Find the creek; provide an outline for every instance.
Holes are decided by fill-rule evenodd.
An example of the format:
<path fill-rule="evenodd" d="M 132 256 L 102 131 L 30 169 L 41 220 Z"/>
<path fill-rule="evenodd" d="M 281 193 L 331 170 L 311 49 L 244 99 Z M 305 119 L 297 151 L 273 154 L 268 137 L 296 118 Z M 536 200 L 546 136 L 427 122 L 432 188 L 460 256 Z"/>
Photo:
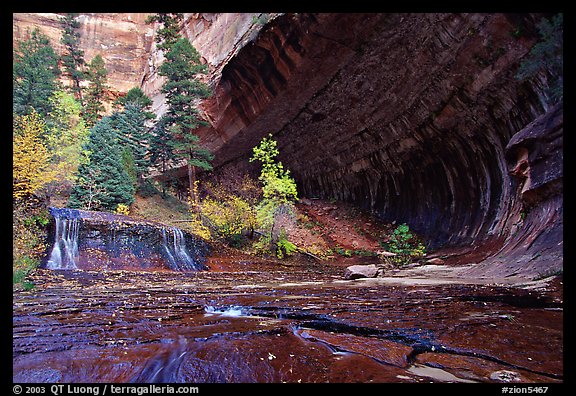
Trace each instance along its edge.
<path fill-rule="evenodd" d="M 238 256 L 212 254 L 202 265 L 208 270 L 192 270 L 189 264 L 195 248 L 189 244 L 185 254 L 178 249 L 184 238 L 184 234 L 158 235 L 159 244 L 180 266 L 144 266 L 140 269 L 103 266 L 70 265 L 71 259 L 59 270 L 52 270 L 56 257 L 71 257 L 66 252 L 86 249 L 85 241 L 74 241 L 74 235 L 85 235 L 86 221 L 79 226 L 69 221 L 55 226 L 55 241 L 45 267 L 38 269 L 29 276 L 36 286 L 33 290 L 15 292 L 13 300 L 13 381 L 82 383 L 115 382 L 147 383 L 268 382 L 563 382 L 563 304 L 560 296 L 561 278 L 553 280 L 546 292 L 472 280 L 395 278 L 343 280 L 344 265 L 338 262 L 320 263 L 305 259 L 283 262 Z"/>
<path fill-rule="evenodd" d="M 234 264 L 244 270 L 212 272 L 132 271 L 39 270 L 32 276 L 37 288 L 15 294 L 13 306 L 13 381 L 18 382 L 376 382 L 561 382 L 563 377 L 563 311 L 560 303 L 522 289 L 473 284 L 408 285 L 399 283 L 342 280 L 341 271 L 334 268 L 305 265 L 289 268 L 240 261 Z"/>

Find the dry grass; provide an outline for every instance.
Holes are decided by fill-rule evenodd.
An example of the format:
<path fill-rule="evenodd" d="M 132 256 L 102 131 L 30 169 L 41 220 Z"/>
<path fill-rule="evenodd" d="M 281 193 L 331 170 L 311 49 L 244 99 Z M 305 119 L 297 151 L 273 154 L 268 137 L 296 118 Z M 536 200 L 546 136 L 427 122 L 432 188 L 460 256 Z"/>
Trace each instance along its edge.
<path fill-rule="evenodd" d="M 171 197 L 164 199 L 158 194 L 145 198 L 137 196 L 135 201 L 130 208 L 130 216 L 158 222 L 165 224 L 176 226 L 181 228 L 184 223 L 175 221 L 176 220 L 184 220 L 190 217 L 188 213 L 186 205 L 175 198 Z"/>

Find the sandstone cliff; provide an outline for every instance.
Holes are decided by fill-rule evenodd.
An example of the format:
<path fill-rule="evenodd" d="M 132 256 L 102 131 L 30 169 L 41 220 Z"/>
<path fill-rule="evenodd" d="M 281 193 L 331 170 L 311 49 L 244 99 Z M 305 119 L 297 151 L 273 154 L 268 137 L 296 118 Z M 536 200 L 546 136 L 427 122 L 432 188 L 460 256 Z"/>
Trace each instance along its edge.
<path fill-rule="evenodd" d="M 99 53 L 103 58 L 108 72 L 108 84 L 114 92 L 127 92 L 131 87 L 140 86 L 144 70 L 147 64 L 153 40 L 153 27 L 144 23 L 148 14 L 140 13 L 85 13 L 79 15 L 78 20 L 80 24 L 80 45 L 84 53 L 84 57 L 87 63 Z M 59 20 L 63 14 L 51 13 L 14 13 L 13 18 L 13 42 L 27 38 L 28 32 L 37 27 L 48 36 L 57 53 L 61 53 L 63 48 L 60 42 L 62 31 Z"/>
<path fill-rule="evenodd" d="M 200 106 L 211 126 L 198 131 L 204 143 L 214 152 L 216 172 L 229 167 L 255 171 L 246 160 L 259 140 L 271 132 L 278 141 L 283 163 L 293 171 L 302 196 L 332 198 L 352 202 L 387 220 L 405 221 L 429 240 L 432 247 L 459 246 L 478 252 L 476 260 L 507 254 L 518 258 L 518 265 L 506 266 L 509 273 L 529 264 L 531 274 L 542 273 L 542 249 L 547 248 L 547 266 L 562 269 L 562 128 L 548 126 L 561 124 L 562 107 L 547 117 L 557 123 L 541 122 L 524 129 L 548 111 L 546 74 L 523 82 L 514 78 L 519 64 L 538 38 L 535 26 L 543 15 L 531 14 L 354 14 L 186 14 L 181 32 L 192 41 L 211 70 L 206 79 L 215 93 Z M 154 99 L 155 112 L 163 113 L 162 81 L 156 71 L 164 56 L 153 43 L 155 26 L 143 25 L 145 14 L 82 14 L 82 42 L 88 55 L 101 51 L 111 69 L 110 84 L 122 91 L 138 84 Z M 14 14 L 14 37 L 21 37 L 26 26 L 38 24 L 53 37 L 57 36 L 54 14 Z M 264 15 L 267 23 L 257 21 Z"/>
<path fill-rule="evenodd" d="M 224 67 L 213 97 L 204 103 L 212 127 L 202 131 L 203 140 L 216 153 L 215 168 L 233 167 L 249 169 L 247 159 L 253 146 L 270 131 L 278 141 L 283 163 L 292 170 L 302 195 L 337 199 L 355 203 L 388 220 L 406 221 L 429 240 L 432 247 L 461 246 L 475 254 L 473 260 L 479 261 L 500 251 L 519 259 L 504 272 L 510 274 L 522 268 L 532 275 L 540 274 L 546 267 L 562 268 L 562 133 L 556 128 L 549 139 L 543 138 L 527 146 L 535 152 L 546 152 L 547 161 L 532 162 L 532 174 L 545 178 L 529 184 L 554 186 L 555 199 L 529 199 L 526 190 L 518 190 L 515 178 L 509 170 L 511 153 L 519 143 L 511 138 L 531 122 L 548 111 L 545 74 L 524 82 L 514 78 L 520 62 L 537 39 L 535 25 L 542 15 L 479 14 L 288 14 L 280 16 L 266 25 L 255 40 L 242 48 Z M 549 247 L 546 265 L 538 251 L 527 249 L 535 239 Z M 528 215 L 527 202 L 537 202 Z M 536 196 L 545 190 L 528 188 Z M 554 223 L 553 231 L 538 239 Z M 549 137 L 544 127 L 538 134 Z"/>

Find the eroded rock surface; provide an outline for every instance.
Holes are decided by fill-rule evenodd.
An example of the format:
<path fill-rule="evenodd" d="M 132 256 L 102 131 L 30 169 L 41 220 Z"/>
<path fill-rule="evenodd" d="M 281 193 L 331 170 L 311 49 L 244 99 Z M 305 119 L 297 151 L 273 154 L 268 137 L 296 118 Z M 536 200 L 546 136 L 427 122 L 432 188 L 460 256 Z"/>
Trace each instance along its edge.
<path fill-rule="evenodd" d="M 502 382 L 507 380 L 520 382 L 555 383 L 563 381 L 563 297 L 547 292 L 461 282 L 450 284 L 407 284 L 376 282 L 372 279 L 345 281 L 341 279 L 342 266 L 303 263 L 286 267 L 275 262 L 223 259 L 218 272 L 49 271 L 39 269 L 29 278 L 37 285 L 33 290 L 14 293 L 13 303 L 13 382 L 20 382 L 325 382 Z"/>
<path fill-rule="evenodd" d="M 549 110 L 544 73 L 527 82 L 516 79 L 517 68 L 538 37 L 535 25 L 543 16 L 535 14 L 285 14 L 274 19 L 224 67 L 213 97 L 203 104 L 212 126 L 200 132 L 204 142 L 216 153 L 214 167 L 244 169 L 257 173 L 246 161 L 261 138 L 272 132 L 279 143 L 280 158 L 296 178 L 301 195 L 351 202 L 380 216 L 383 220 L 404 222 L 427 239 L 429 248 L 464 247 L 470 252 L 470 262 L 479 262 L 503 252 L 526 256 L 511 274 L 529 261 L 538 264 L 543 256 L 526 250 L 528 244 L 516 243 L 514 236 L 524 215 L 531 237 L 539 240 L 538 249 L 549 249 L 561 242 L 562 184 L 561 170 L 562 128 L 542 122 L 532 128 L 553 127 L 554 132 L 537 132 L 538 139 L 517 133 Z M 517 188 L 517 175 L 510 174 L 510 158 L 523 146 L 530 151 L 531 175 L 543 181 L 532 181 L 527 191 Z M 530 212 L 522 210 L 532 194 L 541 195 L 544 187 L 556 198 L 535 201 Z M 562 256 L 554 255 L 555 263 L 541 265 L 562 268 Z M 537 275 L 536 266 L 525 271 L 528 277 Z M 556 236 L 538 236 L 551 227 Z M 503 266 L 495 266 L 495 274 L 503 270 Z M 521 24 L 524 34 L 515 33 Z"/>

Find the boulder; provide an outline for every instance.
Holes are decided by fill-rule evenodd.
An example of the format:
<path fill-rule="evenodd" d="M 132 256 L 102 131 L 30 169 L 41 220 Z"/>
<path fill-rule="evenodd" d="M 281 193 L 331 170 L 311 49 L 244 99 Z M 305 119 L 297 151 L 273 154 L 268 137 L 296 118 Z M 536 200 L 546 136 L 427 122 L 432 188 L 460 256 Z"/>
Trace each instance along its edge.
<path fill-rule="evenodd" d="M 373 264 L 368 265 L 354 265 L 347 267 L 344 276 L 345 280 L 346 279 L 373 278 L 377 276 L 378 272 L 377 266 Z"/>
<path fill-rule="evenodd" d="M 434 257 L 436 258 L 431 258 L 427 260 L 426 260 L 425 264 L 436 265 L 441 265 L 445 264 L 445 261 L 442 259 L 438 257 Z"/>
<path fill-rule="evenodd" d="M 492 380 L 500 382 L 521 382 L 522 380 L 521 375 L 517 372 L 506 370 L 501 370 L 493 372 L 492 372 L 489 377 Z"/>

